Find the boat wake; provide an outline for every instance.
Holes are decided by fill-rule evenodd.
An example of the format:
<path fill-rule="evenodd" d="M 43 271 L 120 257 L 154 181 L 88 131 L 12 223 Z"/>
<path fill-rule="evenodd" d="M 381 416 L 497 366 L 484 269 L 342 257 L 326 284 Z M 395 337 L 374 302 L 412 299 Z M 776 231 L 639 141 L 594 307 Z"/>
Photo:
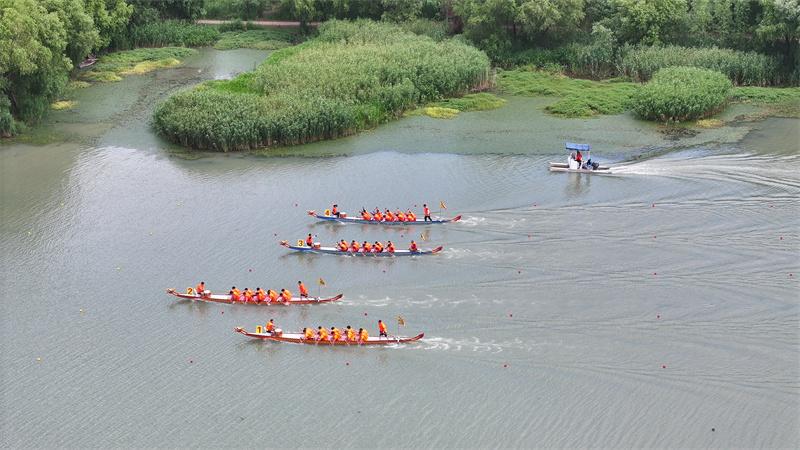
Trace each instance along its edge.
<path fill-rule="evenodd" d="M 661 176 L 688 179 L 705 179 L 715 181 L 736 182 L 759 185 L 771 188 L 800 189 L 800 176 L 797 168 L 800 163 L 800 155 L 764 155 L 742 154 L 704 155 L 677 159 L 674 154 L 669 156 L 655 158 L 648 160 L 615 166 L 614 172 L 619 174 Z"/>

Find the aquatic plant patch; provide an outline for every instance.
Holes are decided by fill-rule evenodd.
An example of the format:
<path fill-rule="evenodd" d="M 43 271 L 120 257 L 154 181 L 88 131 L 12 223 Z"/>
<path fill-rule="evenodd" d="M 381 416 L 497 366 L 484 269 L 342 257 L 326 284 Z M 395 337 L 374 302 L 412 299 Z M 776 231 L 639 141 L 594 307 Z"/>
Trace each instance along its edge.
<path fill-rule="evenodd" d="M 102 56 L 91 69 L 81 73 L 80 77 L 84 80 L 100 82 L 112 82 L 121 80 L 122 75 L 142 74 L 157 69 L 178 66 L 181 60 L 196 53 L 197 50 L 180 47 L 164 47 L 162 48 L 147 48 L 117 52 Z"/>
<path fill-rule="evenodd" d="M 638 88 L 636 84 L 628 82 L 583 80 L 570 78 L 562 74 L 539 70 L 529 66 L 512 70 L 498 70 L 497 87 L 501 92 L 513 95 L 528 96 L 551 96 L 560 98 L 546 107 L 547 112 L 569 118 L 586 117 L 604 114 L 619 114 L 629 109 L 632 96 Z"/>

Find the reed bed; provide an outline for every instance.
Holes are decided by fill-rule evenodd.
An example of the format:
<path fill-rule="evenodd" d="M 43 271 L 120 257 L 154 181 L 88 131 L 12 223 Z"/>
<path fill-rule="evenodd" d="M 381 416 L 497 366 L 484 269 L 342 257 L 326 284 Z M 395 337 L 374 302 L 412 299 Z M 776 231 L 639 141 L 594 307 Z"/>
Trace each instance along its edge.
<path fill-rule="evenodd" d="M 736 85 L 761 86 L 778 85 L 785 81 L 779 61 L 773 57 L 753 52 L 746 52 L 728 49 L 712 48 L 691 48 L 675 46 L 651 47 L 631 48 L 623 51 L 618 66 L 618 72 L 641 82 L 647 81 L 662 68 L 678 66 L 688 66 L 708 69 L 723 73 Z"/>
<path fill-rule="evenodd" d="M 152 22 L 134 27 L 129 32 L 127 44 L 131 47 L 152 47 L 175 46 L 197 47 L 213 45 L 219 38 L 221 34 L 217 28 L 178 20 L 165 20 Z"/>
<path fill-rule="evenodd" d="M 669 67 L 656 72 L 651 81 L 641 88 L 634 94 L 632 106 L 634 111 L 640 116 L 646 119 L 667 122 L 693 120 L 710 116 L 722 109 L 728 100 L 728 95 L 731 90 L 731 82 L 724 74 L 711 70 L 692 67 Z"/>
<path fill-rule="evenodd" d="M 171 67 L 179 65 L 181 60 L 198 52 L 193 49 L 178 47 L 165 47 L 161 48 L 145 48 L 111 53 L 101 57 L 91 69 L 81 73 L 80 77 L 84 80 L 99 82 L 112 82 L 121 80 L 123 75 L 142 74 L 160 68 Z"/>
<path fill-rule="evenodd" d="M 392 119 L 417 105 L 468 93 L 473 86 L 484 85 L 489 76 L 489 61 L 484 53 L 466 44 L 449 40 L 440 42 L 408 32 L 398 26 L 365 20 L 353 22 L 333 21 L 321 25 L 318 38 L 300 45 L 275 51 L 253 74 L 243 75 L 230 82 L 207 83 L 201 87 L 176 94 L 157 107 L 154 116 L 154 125 L 161 134 L 173 141 L 189 147 L 221 151 L 242 150 L 275 145 L 292 145 L 347 135 Z"/>

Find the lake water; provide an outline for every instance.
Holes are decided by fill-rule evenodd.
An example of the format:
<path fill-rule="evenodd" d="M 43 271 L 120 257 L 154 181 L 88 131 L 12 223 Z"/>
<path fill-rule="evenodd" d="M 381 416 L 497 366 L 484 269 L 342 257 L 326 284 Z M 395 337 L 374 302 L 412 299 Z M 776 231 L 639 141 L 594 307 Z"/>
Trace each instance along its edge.
<path fill-rule="evenodd" d="M 148 124 L 154 103 L 183 86 L 253 68 L 265 52 L 205 50 L 182 67 L 83 89 L 75 111 L 53 113 L 36 132 L 58 138 L 46 145 L 6 143 L 0 148 L 0 338 L 0 445 L 14 447 L 301 447 L 795 447 L 800 439 L 800 201 L 800 120 L 775 118 L 726 126 L 673 142 L 651 125 L 625 115 L 582 120 L 561 120 L 541 112 L 548 99 L 510 98 L 505 108 L 442 120 L 412 116 L 348 138 L 254 155 L 208 155 L 192 161 L 153 134 Z M 400 334 L 426 333 L 420 343 L 380 348 L 331 348 L 251 341 L 233 332 L 235 325 L 251 329 L 272 317 L 284 331 L 319 325 L 369 327 L 374 335 L 380 318 L 397 334 L 397 315 L 406 318 Z M 302 278 L 315 294 L 319 277 L 327 282 L 322 294 L 345 293 L 339 304 L 271 308 L 175 302 L 163 289 L 184 289 L 203 279 L 214 292 L 236 287 L 294 288 Z M 329 207 L 335 201 L 347 211 L 446 204 L 445 216 L 464 214 L 460 224 L 416 228 L 332 225 L 314 222 L 304 211 Z M 288 253 L 277 241 L 302 239 L 309 232 L 324 244 L 340 240 L 393 240 L 404 248 L 413 237 L 425 247 L 445 246 L 437 256 L 382 260 Z M 621 168 L 613 177 L 548 173 L 546 162 L 564 160 L 563 141 L 592 142 L 596 157 Z M 747 110 L 742 106 L 729 109 L 728 119 Z"/>

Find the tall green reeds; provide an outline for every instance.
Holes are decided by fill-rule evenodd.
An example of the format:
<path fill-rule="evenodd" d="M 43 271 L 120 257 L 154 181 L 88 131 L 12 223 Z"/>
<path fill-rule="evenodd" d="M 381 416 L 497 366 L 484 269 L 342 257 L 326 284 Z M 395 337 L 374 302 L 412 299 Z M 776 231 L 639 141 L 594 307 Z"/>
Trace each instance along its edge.
<path fill-rule="evenodd" d="M 692 67 L 669 67 L 656 72 L 651 81 L 634 93 L 632 103 L 634 111 L 640 116 L 646 119 L 666 122 L 691 120 L 709 116 L 720 110 L 726 104 L 731 87 L 731 81 L 721 73 L 711 70 Z"/>
<path fill-rule="evenodd" d="M 154 119 L 155 128 L 169 139 L 189 147 L 227 151 L 278 145 L 291 145 L 346 135 L 396 117 L 409 108 L 445 97 L 467 93 L 471 88 L 487 83 L 490 62 L 484 53 L 468 45 L 454 41 L 435 42 L 430 38 L 409 33 L 397 26 L 361 20 L 354 22 L 331 21 L 320 27 L 318 38 L 301 45 L 276 51 L 252 74 L 244 75 L 244 79 L 221 83 L 212 83 L 173 95 L 156 109 Z"/>
<path fill-rule="evenodd" d="M 151 22 L 133 27 L 129 33 L 129 45 L 133 47 L 185 46 L 190 47 L 207 46 L 211 45 L 219 39 L 220 31 L 214 27 L 199 25 L 189 22 L 173 20 Z"/>
<path fill-rule="evenodd" d="M 754 52 L 745 52 L 727 49 L 713 48 L 690 48 L 675 46 L 645 47 L 624 49 L 619 64 L 618 71 L 637 81 L 647 81 L 659 70 L 666 67 L 681 66 L 686 66 L 710 69 L 725 74 L 735 85 L 764 86 L 781 84 L 784 80 L 778 61 L 772 57 Z"/>

